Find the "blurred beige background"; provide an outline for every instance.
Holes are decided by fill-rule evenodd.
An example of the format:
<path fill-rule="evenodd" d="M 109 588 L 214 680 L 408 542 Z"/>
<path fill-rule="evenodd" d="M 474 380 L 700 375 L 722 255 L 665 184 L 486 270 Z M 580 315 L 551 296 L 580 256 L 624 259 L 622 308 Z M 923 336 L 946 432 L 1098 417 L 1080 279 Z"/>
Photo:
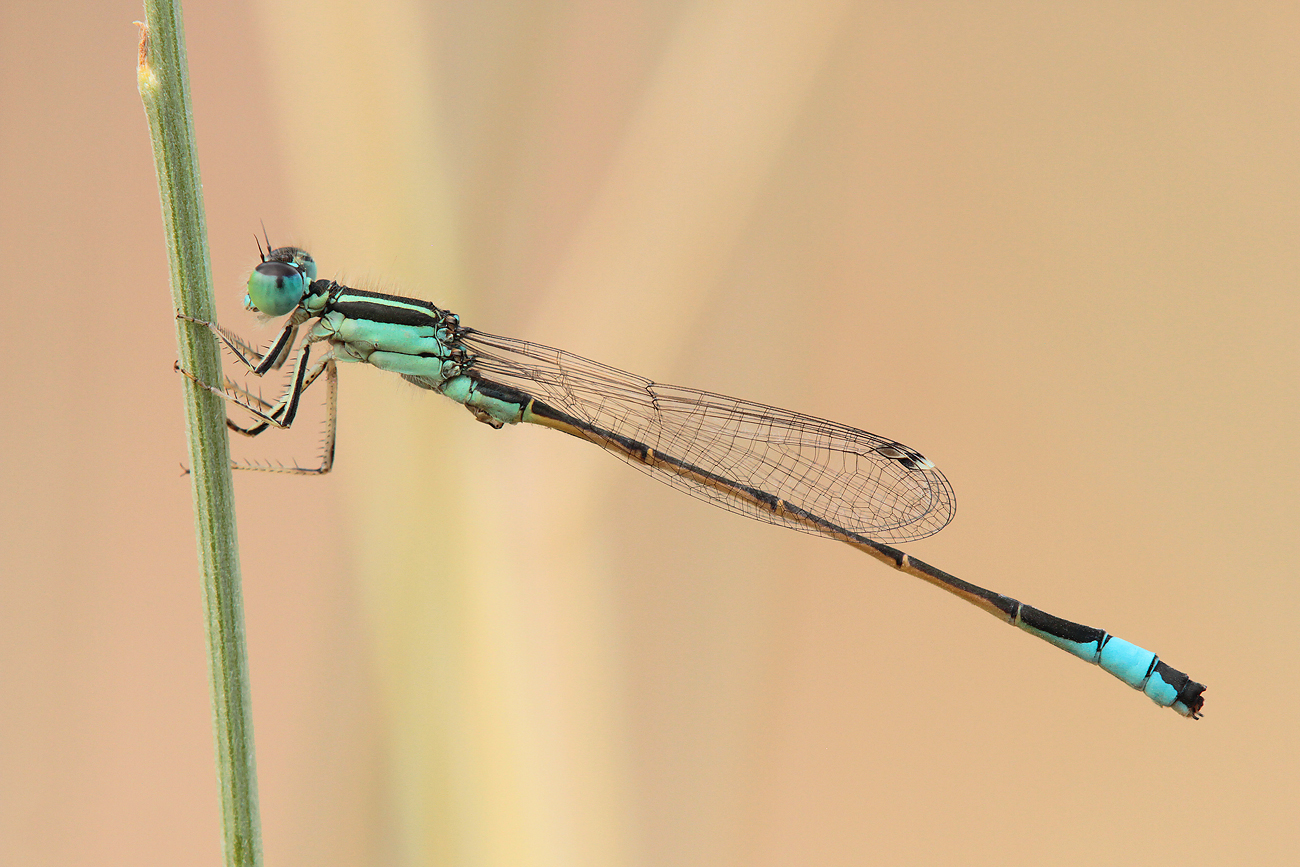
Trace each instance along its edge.
<path fill-rule="evenodd" d="M 845 547 L 709 509 L 578 442 L 538 429 L 488 430 L 456 406 L 371 370 L 343 369 L 337 474 L 322 480 L 243 474 L 237 479 L 266 859 L 272 865 L 697 865 L 1279 863 L 1295 855 L 1297 806 L 1297 388 L 1300 12 L 1290 3 L 1019 4 L 787 2 L 328 4 L 207 1 L 186 8 L 197 129 L 221 319 L 249 337 L 270 338 L 238 304 L 263 221 L 275 242 L 309 244 L 327 276 L 433 299 L 482 329 L 557 346 L 642 374 L 825 416 L 900 439 L 936 460 L 959 493 L 957 521 L 908 551 L 957 575 L 1148 646 L 1208 685 L 1206 719 L 1188 723 L 1100 672 Z M 0 392 L 0 864 L 217 865 L 220 860 L 204 646 L 164 245 L 145 122 L 135 90 L 135 2 L 70 3 L 6 3 L 0 21 L 0 269 L 7 366 Z M 313 425 L 239 446 L 243 455 L 311 459 Z"/>

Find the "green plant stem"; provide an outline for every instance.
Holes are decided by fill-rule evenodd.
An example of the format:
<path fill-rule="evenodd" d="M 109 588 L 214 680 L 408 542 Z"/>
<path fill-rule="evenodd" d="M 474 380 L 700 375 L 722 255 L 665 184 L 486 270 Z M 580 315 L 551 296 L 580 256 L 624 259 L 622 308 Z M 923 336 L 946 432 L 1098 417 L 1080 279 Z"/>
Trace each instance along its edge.
<path fill-rule="evenodd" d="M 230 458 L 223 400 L 182 376 L 176 377 L 184 391 L 198 552 L 203 583 L 217 766 L 220 789 L 225 864 L 229 867 L 257 867 L 262 861 L 253 732 Z M 149 122 L 169 254 L 174 308 L 179 314 L 211 322 L 215 315 L 199 172 L 195 146 L 181 9 L 175 0 L 146 0 L 139 55 L 138 86 Z M 222 383 L 220 350 L 210 330 L 177 319 L 179 364 L 207 383 Z"/>

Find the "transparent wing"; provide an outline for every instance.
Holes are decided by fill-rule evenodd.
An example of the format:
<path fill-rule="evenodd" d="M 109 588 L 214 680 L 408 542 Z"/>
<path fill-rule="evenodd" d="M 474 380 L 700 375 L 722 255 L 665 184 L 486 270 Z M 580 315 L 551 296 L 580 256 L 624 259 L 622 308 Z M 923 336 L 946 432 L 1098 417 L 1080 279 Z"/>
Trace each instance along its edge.
<path fill-rule="evenodd" d="M 475 358 L 468 371 L 482 380 L 518 390 L 572 417 L 591 430 L 645 446 L 672 460 L 644 463 L 609 448 L 643 471 L 694 496 L 740 514 L 813 534 L 826 533 L 823 523 L 880 541 L 898 543 L 924 538 L 942 529 L 954 517 L 954 492 L 943 474 L 919 453 L 896 442 L 848 426 L 736 398 L 651 381 L 557 349 L 466 329 L 460 340 Z M 819 519 L 815 524 L 736 495 L 736 487 L 771 495 Z"/>

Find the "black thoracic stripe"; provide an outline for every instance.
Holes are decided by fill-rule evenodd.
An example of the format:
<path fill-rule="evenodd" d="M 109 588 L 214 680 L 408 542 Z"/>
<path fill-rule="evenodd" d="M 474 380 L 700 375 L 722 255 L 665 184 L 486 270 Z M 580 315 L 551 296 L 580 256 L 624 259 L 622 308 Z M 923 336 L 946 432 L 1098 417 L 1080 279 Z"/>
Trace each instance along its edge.
<path fill-rule="evenodd" d="M 443 312 L 432 303 L 417 299 L 371 292 L 344 287 L 339 287 L 341 291 L 330 302 L 329 309 L 343 314 L 346 318 L 407 326 L 429 326 L 436 327 L 442 324 Z"/>

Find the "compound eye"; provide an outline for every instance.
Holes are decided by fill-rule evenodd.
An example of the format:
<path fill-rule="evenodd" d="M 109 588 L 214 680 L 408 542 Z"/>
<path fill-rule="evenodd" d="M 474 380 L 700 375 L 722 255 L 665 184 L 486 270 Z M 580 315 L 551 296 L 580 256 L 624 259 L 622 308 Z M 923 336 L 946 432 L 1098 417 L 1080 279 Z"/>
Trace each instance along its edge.
<path fill-rule="evenodd" d="M 305 251 L 300 251 L 306 261 L 300 264 L 295 256 L 293 263 L 273 260 L 265 261 L 256 266 L 248 281 L 246 303 L 249 307 L 269 316 L 276 317 L 284 315 L 296 308 L 306 291 L 309 280 L 315 273 L 315 263 Z"/>

